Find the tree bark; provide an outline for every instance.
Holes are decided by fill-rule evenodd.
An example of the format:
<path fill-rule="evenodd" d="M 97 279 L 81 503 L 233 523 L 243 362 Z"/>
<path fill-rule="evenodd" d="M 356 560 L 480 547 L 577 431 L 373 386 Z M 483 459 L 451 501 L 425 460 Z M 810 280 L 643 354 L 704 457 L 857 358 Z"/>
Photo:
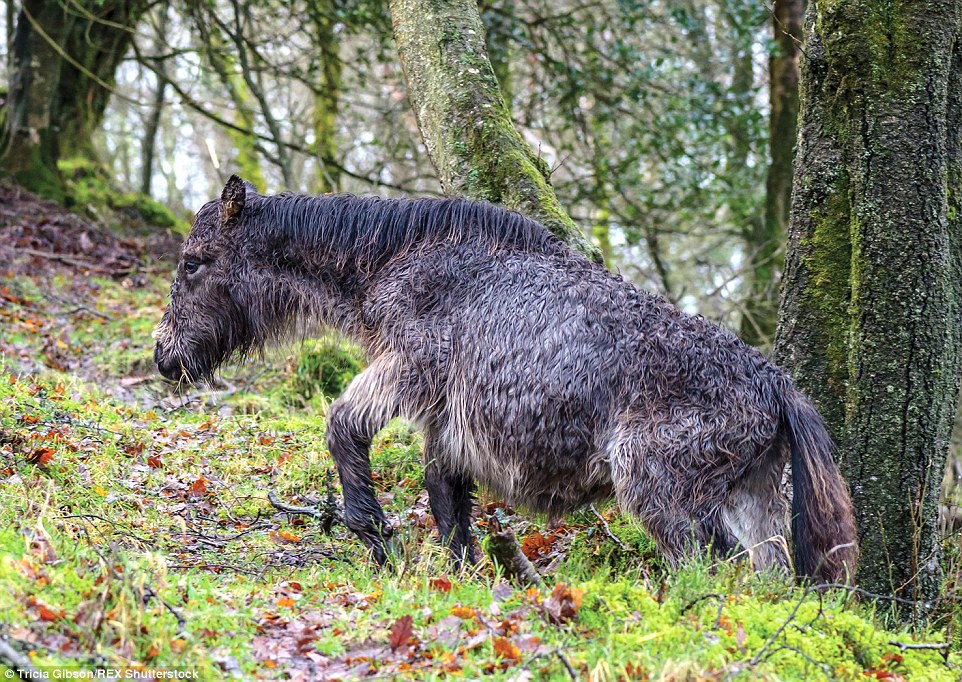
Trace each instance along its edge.
<path fill-rule="evenodd" d="M 4 128 L 3 170 L 28 189 L 52 198 L 62 198 L 61 180 L 56 165 L 60 153 L 57 114 L 55 108 L 59 83 L 59 69 L 62 59 L 52 43 L 63 44 L 70 20 L 61 5 L 40 0 L 24 0 L 16 24 L 13 41 L 12 61 L 13 67 Z M 34 24 L 42 26 L 47 34 L 46 38 L 34 29 Z"/>
<path fill-rule="evenodd" d="M 797 384 L 817 402 L 839 445 L 839 459 L 851 485 L 862 549 L 857 579 L 866 589 L 925 601 L 937 596 L 941 583 L 937 504 L 958 390 L 960 318 L 959 186 L 959 42 L 962 38 L 962 8 L 957 0 L 890 6 L 863 0 L 817 0 L 808 4 L 806 54 L 801 74 L 801 119 L 782 303 L 775 347 L 776 359 L 795 374 Z"/>
<path fill-rule="evenodd" d="M 337 162 L 337 117 L 340 104 L 340 95 L 343 66 L 339 52 L 340 43 L 336 32 L 336 20 L 333 2 L 310 2 L 308 6 L 308 13 L 314 28 L 314 40 L 321 59 L 318 85 L 314 95 L 313 122 L 317 163 L 319 167 L 314 183 L 314 191 L 318 193 L 338 192 L 340 185 L 340 166 Z"/>
<path fill-rule="evenodd" d="M 142 149 L 140 191 L 146 196 L 150 196 L 157 138 L 163 112 L 168 82 L 165 62 L 158 59 L 155 74 L 157 83 L 151 107 L 147 117 Z M 155 44 L 155 49 L 158 54 L 162 51 L 162 44 L 169 26 L 169 17 L 167 7 L 162 7 L 160 11 Z"/>
<path fill-rule="evenodd" d="M 390 4 L 393 27 L 412 105 L 422 137 L 445 193 L 457 194 L 502 204 L 538 220 L 573 247 L 597 261 L 601 260 L 598 250 L 591 245 L 560 204 L 548 180 L 548 167 L 532 151 L 515 128 L 502 96 L 485 47 L 484 28 L 474 0 L 392 0 Z"/>
<path fill-rule="evenodd" d="M 132 2 L 112 1 L 61 3 L 42 0 L 24 0 L 18 13 L 13 46 L 13 72 L 3 133 L 3 152 L 0 164 L 5 172 L 29 189 L 54 198 L 62 198 L 62 184 L 56 161 L 63 156 L 78 154 L 96 157 L 92 137 L 102 121 L 117 68 L 131 43 L 134 26 L 148 6 L 145 0 Z"/>
<path fill-rule="evenodd" d="M 198 4 L 191 7 L 194 24 L 207 48 L 206 55 L 213 70 L 221 81 L 233 103 L 233 122 L 245 130 L 254 131 L 256 124 L 253 103 L 254 98 L 238 69 L 233 56 L 226 48 L 226 42 L 220 26 L 205 14 L 206 6 Z M 233 165 L 245 180 L 252 183 L 260 192 L 266 190 L 266 182 L 261 165 L 261 160 L 256 140 L 253 134 L 248 134 L 232 129 L 226 129 L 226 133 L 233 146 Z"/>
<path fill-rule="evenodd" d="M 798 84 L 800 47 L 803 35 L 804 0 L 775 0 L 772 12 L 772 25 L 775 50 L 769 61 L 769 91 L 770 107 L 769 130 L 769 164 L 767 173 L 764 215 L 762 221 L 753 221 L 747 241 L 752 262 L 745 313 L 741 324 L 740 335 L 746 342 L 760 347 L 769 344 L 774 337 L 777 321 L 777 297 L 778 275 L 782 265 L 781 248 L 788 229 L 799 105 Z"/>

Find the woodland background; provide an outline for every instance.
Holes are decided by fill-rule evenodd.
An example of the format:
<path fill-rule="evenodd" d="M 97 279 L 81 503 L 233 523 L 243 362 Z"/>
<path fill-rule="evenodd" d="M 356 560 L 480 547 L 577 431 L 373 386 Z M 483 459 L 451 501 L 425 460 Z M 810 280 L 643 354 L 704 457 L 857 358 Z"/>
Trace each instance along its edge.
<path fill-rule="evenodd" d="M 949 446 L 957 411 L 962 243 L 962 9 L 952 0 L 925 4 L 728 0 L 500 2 L 25 0 L 4 5 L 2 170 L 7 181 L 0 196 L 2 298 L 0 440 L 7 556 L 0 568 L 3 663 L 16 668 L 38 664 L 199 665 L 206 673 L 340 679 L 371 675 L 672 679 L 786 677 L 957 677 L 961 458 Z M 216 195 L 233 172 L 265 191 L 410 195 L 456 193 L 506 204 L 540 219 L 606 265 L 684 309 L 730 326 L 790 370 L 827 417 L 854 494 L 864 548 L 858 590 L 806 591 L 732 567 L 694 566 L 674 575 L 661 566 L 643 532 L 613 509 L 590 510 L 554 529 L 482 496 L 478 533 L 492 515 L 516 529 L 524 551 L 554 588 L 514 590 L 487 563 L 473 575 L 454 576 L 431 548 L 431 525 L 419 487 L 418 436 L 394 425 L 374 455 L 387 506 L 407 528 L 408 562 L 395 576 L 378 575 L 333 515 L 317 533 L 310 516 L 279 512 L 268 493 L 320 504 L 335 494 L 322 436 L 324 409 L 361 362 L 352 349 L 329 338 L 284 351 L 261 365 L 231 368 L 212 387 L 177 396 L 151 375 L 150 338 L 191 212 Z"/>

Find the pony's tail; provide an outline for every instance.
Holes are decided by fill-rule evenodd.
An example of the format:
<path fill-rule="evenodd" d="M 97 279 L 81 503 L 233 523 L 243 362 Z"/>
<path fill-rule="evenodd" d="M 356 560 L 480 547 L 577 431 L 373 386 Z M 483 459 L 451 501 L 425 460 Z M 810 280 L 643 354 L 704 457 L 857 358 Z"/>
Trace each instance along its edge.
<path fill-rule="evenodd" d="M 799 577 L 810 578 L 822 583 L 853 582 L 858 553 L 857 536 L 849 490 L 833 458 L 834 446 L 823 420 L 812 404 L 790 385 L 782 394 L 782 434 L 790 449 L 791 457 L 793 497 L 792 502 L 792 528 L 795 570 Z"/>

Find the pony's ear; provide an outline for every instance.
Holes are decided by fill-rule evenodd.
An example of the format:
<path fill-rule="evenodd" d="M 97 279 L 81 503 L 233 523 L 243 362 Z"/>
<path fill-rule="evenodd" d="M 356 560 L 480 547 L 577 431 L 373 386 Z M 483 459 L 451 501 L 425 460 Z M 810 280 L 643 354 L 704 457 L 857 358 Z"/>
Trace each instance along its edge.
<path fill-rule="evenodd" d="M 223 221 L 224 225 L 235 222 L 239 219 L 245 205 L 247 192 L 247 183 L 238 176 L 233 174 L 228 180 L 222 192 L 221 198 L 224 208 Z"/>

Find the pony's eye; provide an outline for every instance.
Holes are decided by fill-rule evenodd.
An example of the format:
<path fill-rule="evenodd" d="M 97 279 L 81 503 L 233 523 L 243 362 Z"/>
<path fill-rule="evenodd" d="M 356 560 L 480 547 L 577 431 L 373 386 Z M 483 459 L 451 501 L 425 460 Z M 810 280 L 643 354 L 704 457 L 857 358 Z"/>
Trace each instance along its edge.
<path fill-rule="evenodd" d="M 187 274 L 193 274 L 197 272 L 201 265 L 200 261 L 192 259 L 186 259 L 184 262 L 184 269 Z"/>

